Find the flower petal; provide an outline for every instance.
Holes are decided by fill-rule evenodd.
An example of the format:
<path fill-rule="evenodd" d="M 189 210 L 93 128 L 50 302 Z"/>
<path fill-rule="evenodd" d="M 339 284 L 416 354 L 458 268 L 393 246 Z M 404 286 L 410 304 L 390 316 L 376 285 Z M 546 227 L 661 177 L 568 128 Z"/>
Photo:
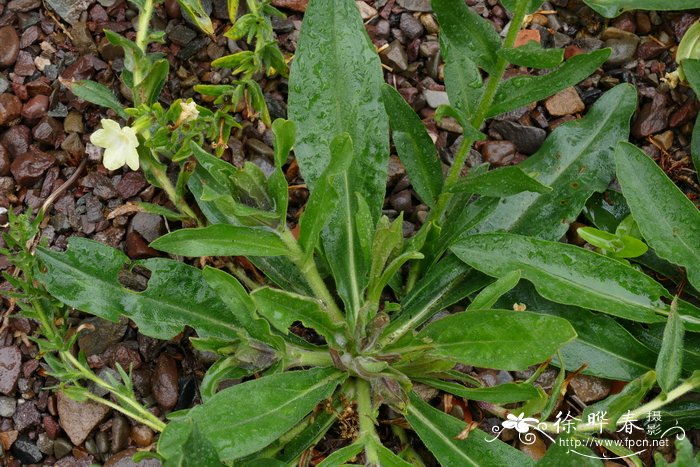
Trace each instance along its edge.
<path fill-rule="evenodd" d="M 122 148 L 118 146 L 116 147 L 112 146 L 105 149 L 103 156 L 103 165 L 109 170 L 116 170 L 122 167 L 125 163 L 125 156 Z"/>
<path fill-rule="evenodd" d="M 530 427 L 525 423 L 520 422 L 516 424 L 515 429 L 520 433 L 526 433 L 528 432 Z"/>
<path fill-rule="evenodd" d="M 502 422 L 502 425 L 504 428 L 511 429 L 515 428 L 517 424 L 517 422 L 511 420 L 507 420 Z"/>
<path fill-rule="evenodd" d="M 125 161 L 127 165 L 128 165 L 130 169 L 135 171 L 139 169 L 139 156 L 137 151 L 135 147 L 133 148 L 124 148 L 125 154 Z"/>

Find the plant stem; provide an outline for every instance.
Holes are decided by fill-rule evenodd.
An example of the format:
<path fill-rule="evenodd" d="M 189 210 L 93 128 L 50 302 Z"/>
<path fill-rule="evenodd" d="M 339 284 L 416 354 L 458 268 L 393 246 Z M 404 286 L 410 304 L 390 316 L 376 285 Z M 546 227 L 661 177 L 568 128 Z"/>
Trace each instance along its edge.
<path fill-rule="evenodd" d="M 327 351 L 320 351 L 310 350 L 287 343 L 287 355 L 291 362 L 286 367 L 287 369 L 296 367 L 313 366 L 319 366 L 321 367 L 333 365 L 333 361 L 330 355 Z"/>
<path fill-rule="evenodd" d="M 379 441 L 375 428 L 375 418 L 371 397 L 371 392 L 369 382 L 359 378 L 355 379 L 357 408 L 359 423 L 359 439 L 365 444 L 366 465 L 380 465 L 377 451 L 375 446 Z"/>
<path fill-rule="evenodd" d="M 450 190 L 458 179 L 474 140 L 464 135 L 444 183 L 435 208 L 430 213 L 428 219 L 421 228 L 425 228 L 432 221 L 442 225 L 445 212 L 452 197 Z M 498 88 L 508 65 L 506 58 L 499 57 L 496 63 L 494 71 L 489 77 L 487 84 L 471 120 L 471 124 L 474 129 L 479 130 L 486 119 L 488 111 L 492 104 Z M 514 44 L 521 26 L 525 17 L 528 0 L 518 0 L 516 4 L 507 34 L 502 46 L 503 49 L 512 48 Z M 417 261 L 412 264 L 406 284 L 406 290 L 409 291 L 416 283 L 423 261 Z"/>
<path fill-rule="evenodd" d="M 150 173 L 154 176 L 168 197 L 180 212 L 186 215 L 197 223 L 198 226 L 201 226 L 201 222 L 196 214 L 185 201 L 178 196 L 176 190 L 167 174 L 165 170 L 162 170 L 154 165 L 150 164 L 146 167 L 144 163 L 144 169 L 148 169 Z"/>
<path fill-rule="evenodd" d="M 68 351 L 60 351 L 61 358 L 82 374 L 85 379 L 89 380 L 111 392 L 114 396 L 129 407 L 119 405 L 110 402 L 109 406 L 142 423 L 147 425 L 157 431 L 163 431 L 165 424 L 138 402 L 132 398 L 120 393 L 118 389 L 97 376 L 90 370 L 86 367 Z"/>
<path fill-rule="evenodd" d="M 138 27 L 135 43 L 144 54 L 147 53 L 148 40 L 148 31 L 154 8 L 154 0 L 145 0 L 143 9 L 139 12 Z M 138 61 L 134 69 L 134 85 L 138 85 L 143 79 L 143 74 Z"/>
<path fill-rule="evenodd" d="M 298 243 L 288 228 L 285 226 L 284 230 L 280 233 L 280 237 L 290 251 L 290 258 L 300 270 L 317 298 L 322 301 L 331 317 L 337 323 L 342 323 L 345 321 L 342 313 L 338 307 L 328 288 L 319 273 L 312 255 L 305 256 Z"/>

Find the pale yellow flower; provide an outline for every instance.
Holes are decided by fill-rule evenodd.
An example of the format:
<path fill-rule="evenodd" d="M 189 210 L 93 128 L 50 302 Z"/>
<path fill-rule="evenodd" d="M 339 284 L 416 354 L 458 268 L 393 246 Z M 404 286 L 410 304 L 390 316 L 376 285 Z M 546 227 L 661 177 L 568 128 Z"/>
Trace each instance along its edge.
<path fill-rule="evenodd" d="M 127 165 L 133 170 L 138 170 L 139 166 L 139 157 L 136 149 L 139 145 L 136 133 L 133 129 L 127 126 L 122 128 L 118 123 L 110 119 L 101 119 L 102 129 L 95 131 L 90 137 L 91 143 L 97 146 L 105 149 L 103 156 L 103 165 L 110 170 L 115 170 Z"/>
<path fill-rule="evenodd" d="M 188 103 L 182 102 L 180 104 L 182 110 L 178 120 L 180 124 L 181 123 L 185 123 L 197 119 L 199 115 L 199 111 L 197 109 L 196 103 L 191 100 Z"/>

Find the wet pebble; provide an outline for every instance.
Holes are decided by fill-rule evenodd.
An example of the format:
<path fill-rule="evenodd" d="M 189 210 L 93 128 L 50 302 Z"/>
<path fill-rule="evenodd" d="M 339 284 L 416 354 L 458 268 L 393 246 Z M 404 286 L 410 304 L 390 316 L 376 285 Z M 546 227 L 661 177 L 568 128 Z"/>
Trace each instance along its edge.
<path fill-rule="evenodd" d="M 569 382 L 569 387 L 573 392 L 583 403 L 588 404 L 602 399 L 608 396 L 611 389 L 611 385 L 609 381 L 591 376 L 583 375 L 578 375 Z"/>
<path fill-rule="evenodd" d="M 150 247 L 148 244 L 138 232 L 132 231 L 127 234 L 126 241 L 126 254 L 132 259 L 145 259 L 160 256 L 160 253 L 156 250 Z"/>
<path fill-rule="evenodd" d="M 53 449 L 54 451 L 54 455 L 57 459 L 61 459 L 71 453 L 73 446 L 69 441 L 64 438 L 59 438 L 54 441 Z"/>
<path fill-rule="evenodd" d="M 0 392 L 6 395 L 10 395 L 14 392 L 21 369 L 21 362 L 22 354 L 18 347 L 14 346 L 10 346 L 8 347 L 0 348 Z"/>
<path fill-rule="evenodd" d="M 24 125 L 15 125 L 6 131 L 0 138 L 0 142 L 9 152 L 12 159 L 28 151 L 31 142 L 30 129 Z"/>
<path fill-rule="evenodd" d="M 550 115 L 555 116 L 559 116 L 572 115 L 581 112 L 586 109 L 584 104 L 575 88 L 570 87 L 545 100 L 545 106 Z"/>
<path fill-rule="evenodd" d="M 19 98 L 13 94 L 5 93 L 0 94 L 0 125 L 8 125 L 19 118 L 21 114 L 22 104 Z"/>
<path fill-rule="evenodd" d="M 29 52 L 23 50 L 18 53 L 17 59 L 14 66 L 14 73 L 19 76 L 23 76 L 27 77 L 31 76 L 36 72 L 36 68 L 33 57 Z"/>
<path fill-rule="evenodd" d="M 483 144 L 479 150 L 481 153 L 485 161 L 495 166 L 500 166 L 508 164 L 512 159 L 516 151 L 515 145 L 509 141 L 488 141 Z"/>
<path fill-rule="evenodd" d="M 529 155 L 535 153 L 542 145 L 546 137 L 546 131 L 540 128 L 522 125 L 511 121 L 500 121 L 493 124 L 493 129 L 496 131 L 505 139 L 513 142 L 519 152 Z"/>
<path fill-rule="evenodd" d="M 167 410 L 171 409 L 176 405 L 178 397 L 178 374 L 177 365 L 174 359 L 165 354 L 161 354 L 158 358 L 153 377 L 153 393 L 156 400 L 160 406 Z"/>
<path fill-rule="evenodd" d="M 32 134 L 34 139 L 49 146 L 57 147 L 63 139 L 64 136 L 63 131 L 63 125 L 55 118 L 48 116 L 44 116 L 36 125 L 32 130 Z"/>
<path fill-rule="evenodd" d="M 30 122 L 34 122 L 46 114 L 49 104 L 49 97 L 45 95 L 36 95 L 27 101 L 22 108 L 21 114 L 24 119 Z"/>
<path fill-rule="evenodd" d="M 14 456 L 24 465 L 37 464 L 43 459 L 43 455 L 35 443 L 34 443 L 27 437 L 21 436 L 13 443 L 11 451 Z"/>
<path fill-rule="evenodd" d="M 139 172 L 134 172 L 130 171 L 123 176 L 117 184 L 116 191 L 120 198 L 127 199 L 135 196 L 143 190 L 148 185 L 143 175 Z"/>
<path fill-rule="evenodd" d="M 601 34 L 601 38 L 604 42 L 604 46 L 612 49 L 611 54 L 606 63 L 613 65 L 621 65 L 626 63 L 633 59 L 640 39 L 637 35 L 617 28 L 609 27 Z"/>
<path fill-rule="evenodd" d="M 0 417 L 8 418 L 14 415 L 17 403 L 16 399 L 11 397 L 0 396 Z"/>
<path fill-rule="evenodd" d="M 111 451 L 114 453 L 121 451 L 127 447 L 130 433 L 130 429 L 128 421 L 121 415 L 115 415 L 112 420 L 112 428 L 111 432 L 112 436 L 112 440 Z"/>
<path fill-rule="evenodd" d="M 0 28 L 0 44 L 3 44 L 0 48 L 0 67 L 7 67 L 13 65 L 17 59 L 20 49 L 20 43 L 19 38 L 13 26 L 10 25 Z"/>
<path fill-rule="evenodd" d="M 651 102 L 645 103 L 637 114 L 632 127 L 631 134 L 637 138 L 643 138 L 662 131 L 668 126 L 669 119 L 667 105 L 667 98 L 662 94 L 656 94 Z"/>
<path fill-rule="evenodd" d="M 153 441 L 154 437 L 154 433 L 151 429 L 144 425 L 134 425 L 131 429 L 130 437 L 133 443 L 138 447 L 146 447 L 151 445 Z"/>
<path fill-rule="evenodd" d="M 400 23 L 400 29 L 409 40 L 412 40 L 424 34 L 424 30 L 423 25 L 420 20 L 416 18 L 412 15 L 408 13 L 401 14 Z"/>
<path fill-rule="evenodd" d="M 133 455 L 137 453 L 137 450 L 132 448 L 120 452 L 111 457 L 104 463 L 104 467 L 161 467 L 161 464 L 159 460 L 151 458 L 143 459 L 137 463 L 132 460 Z"/>
<path fill-rule="evenodd" d="M 154 214 L 139 212 L 132 218 L 131 225 L 131 230 L 138 232 L 147 242 L 151 242 L 164 234 L 164 226 L 162 218 Z"/>
<path fill-rule="evenodd" d="M 89 326 L 81 331 L 78 340 L 78 344 L 81 350 L 88 356 L 100 354 L 104 352 L 110 347 L 120 342 L 126 331 L 127 327 L 126 321 L 122 320 L 116 323 L 96 317 L 84 319 L 81 324 Z"/>
<path fill-rule="evenodd" d="M 392 207 L 398 211 L 410 211 L 412 207 L 412 196 L 410 190 L 403 190 L 395 194 L 390 197 L 390 203 Z"/>
<path fill-rule="evenodd" d="M 52 440 L 56 440 L 61 430 L 59 425 L 51 415 L 45 415 L 42 420 L 43 427 L 48 437 Z"/>
<path fill-rule="evenodd" d="M 57 395 L 57 409 L 61 426 L 68 436 L 73 444 L 78 445 L 82 444 L 95 427 L 104 419 L 110 409 L 104 405 L 90 401 L 82 402 L 78 402 L 73 400 L 59 392 Z"/>

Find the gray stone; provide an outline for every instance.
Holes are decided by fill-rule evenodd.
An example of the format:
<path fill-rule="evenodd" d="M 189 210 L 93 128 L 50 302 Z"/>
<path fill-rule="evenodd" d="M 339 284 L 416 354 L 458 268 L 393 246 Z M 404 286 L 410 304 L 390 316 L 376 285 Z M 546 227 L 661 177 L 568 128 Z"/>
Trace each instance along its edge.
<path fill-rule="evenodd" d="M 21 368 L 21 353 L 18 347 L 14 346 L 0 348 L 0 391 L 4 394 L 9 395 L 14 392 Z"/>
<path fill-rule="evenodd" d="M 396 68 L 402 71 L 406 70 L 408 66 L 408 58 L 405 50 L 402 44 L 398 40 L 394 40 L 386 49 L 382 51 L 381 55 L 391 68 Z"/>
<path fill-rule="evenodd" d="M 72 25 L 78 21 L 82 12 L 87 10 L 90 5 L 94 3 L 94 0 L 46 0 L 46 2 L 53 11 L 65 21 Z"/>
<path fill-rule="evenodd" d="M 54 441 L 49 438 L 46 433 L 42 433 L 38 435 L 36 444 L 39 450 L 43 453 L 47 455 L 53 455 Z"/>
<path fill-rule="evenodd" d="M 409 11 L 429 12 L 433 10 L 432 9 L 430 0 L 397 0 L 397 4 L 402 7 Z"/>
<path fill-rule="evenodd" d="M 184 46 L 190 43 L 196 36 L 196 32 L 189 28 L 183 25 L 178 25 L 173 27 L 168 34 L 168 38 L 177 45 Z"/>
<path fill-rule="evenodd" d="M 127 323 L 125 319 L 115 323 L 96 317 L 91 317 L 82 321 L 81 325 L 88 325 L 89 328 L 82 330 L 78 339 L 78 344 L 81 350 L 88 356 L 101 354 L 111 346 L 121 341 L 127 328 Z"/>
<path fill-rule="evenodd" d="M 448 94 L 444 91 L 425 90 L 423 93 L 427 103 L 431 108 L 436 108 L 441 105 L 445 105 L 449 104 Z"/>
<path fill-rule="evenodd" d="M 34 401 L 28 401 L 17 406 L 13 418 L 15 425 L 15 429 L 20 432 L 24 431 L 29 428 L 39 425 L 41 418 Z"/>
<path fill-rule="evenodd" d="M 403 13 L 400 18 L 400 28 L 404 33 L 408 39 L 412 40 L 422 35 L 424 31 L 421 21 L 416 18 L 411 14 L 407 13 Z"/>
<path fill-rule="evenodd" d="M 131 225 L 131 229 L 137 232 L 149 243 L 161 236 L 164 232 L 164 227 L 162 218 L 154 214 L 139 212 L 132 218 Z"/>
<path fill-rule="evenodd" d="M 13 416 L 15 412 L 17 400 L 11 397 L 0 396 L 0 417 L 8 418 Z"/>
<path fill-rule="evenodd" d="M 54 451 L 54 456 L 58 459 L 60 459 L 71 453 L 73 446 L 69 441 L 63 438 L 59 438 L 54 441 L 53 449 Z"/>
<path fill-rule="evenodd" d="M 630 61 L 634 58 L 636 50 L 640 40 L 637 35 L 612 27 L 606 29 L 600 37 L 605 41 L 603 46 L 612 48 L 611 54 L 606 63 L 613 65 L 621 65 Z"/>
<path fill-rule="evenodd" d="M 493 129 L 499 133 L 504 139 L 512 141 L 516 146 L 519 152 L 528 155 L 533 154 L 540 148 L 546 137 L 546 131 L 540 128 L 522 125 L 511 121 L 500 121 L 493 124 Z"/>

